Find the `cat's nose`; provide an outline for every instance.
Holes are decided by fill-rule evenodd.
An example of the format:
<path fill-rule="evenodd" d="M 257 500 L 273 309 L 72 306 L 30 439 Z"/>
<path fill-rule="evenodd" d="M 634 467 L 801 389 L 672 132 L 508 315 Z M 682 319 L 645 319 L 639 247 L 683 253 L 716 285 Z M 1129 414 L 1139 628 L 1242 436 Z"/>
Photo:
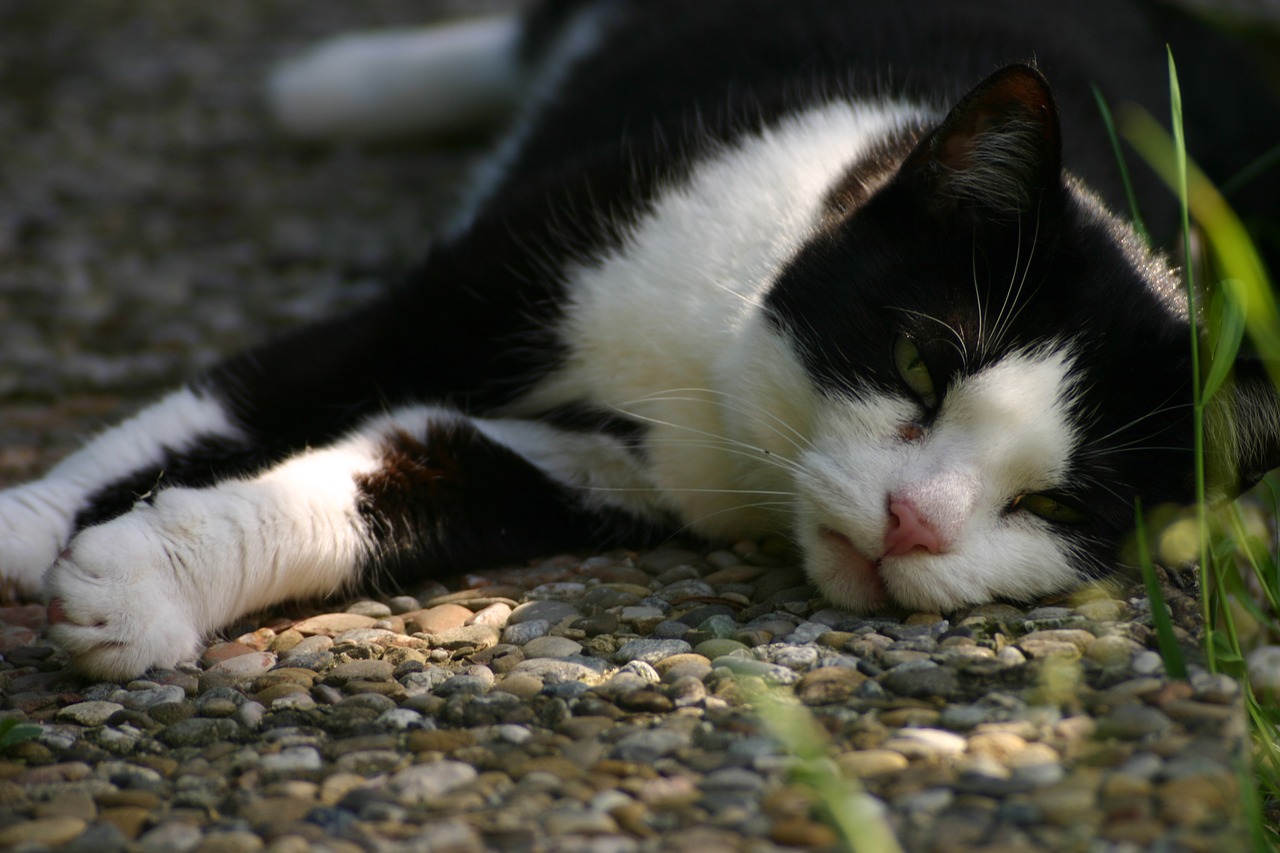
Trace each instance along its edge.
<path fill-rule="evenodd" d="M 917 550 L 922 550 L 929 553 L 940 553 L 946 549 L 945 539 L 931 523 L 925 518 L 911 501 L 904 498 L 893 498 L 888 503 L 889 525 L 884 542 L 884 556 L 902 556 Z"/>

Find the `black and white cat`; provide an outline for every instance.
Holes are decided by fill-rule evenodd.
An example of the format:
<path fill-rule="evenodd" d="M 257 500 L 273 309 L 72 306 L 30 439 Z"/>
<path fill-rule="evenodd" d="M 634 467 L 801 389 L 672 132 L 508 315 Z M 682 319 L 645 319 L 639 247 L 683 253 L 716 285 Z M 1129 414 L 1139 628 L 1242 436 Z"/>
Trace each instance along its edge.
<path fill-rule="evenodd" d="M 243 614 L 291 598 L 331 595 L 365 581 L 401 581 L 571 548 L 646 541 L 687 530 L 716 541 L 779 531 L 798 543 L 809 577 L 833 604 L 861 612 L 891 603 L 934 611 L 995 598 L 1032 599 L 1111 571 L 1140 496 L 1148 506 L 1192 497 L 1189 317 L 1178 276 L 1106 206 L 1121 203 L 1115 161 L 1088 87 L 1158 108 L 1165 98 L 1164 40 L 1182 52 L 1185 87 L 1191 142 L 1213 174 L 1227 175 L 1280 138 L 1274 102 L 1248 95 L 1239 54 L 1197 33 L 1166 11 L 1118 2 L 761 0 L 604 0 L 539 5 L 521 25 L 505 20 L 470 30 L 465 51 L 440 32 L 417 59 L 428 89 L 466 92 L 421 103 L 437 120 L 523 89 L 526 107 L 474 185 L 473 201 L 405 282 L 361 310 L 317 324 L 232 359 L 93 440 L 38 481 L 0 493 L 0 574 L 48 600 L 51 632 L 89 673 L 120 678 L 193 657 L 205 635 Z M 1233 427 L 1218 442 L 1246 483 L 1280 461 L 1280 406 L 1256 365 L 1239 365 Z M 1172 203 L 1139 175 L 1139 190 L 1160 236 L 1172 235 Z"/>

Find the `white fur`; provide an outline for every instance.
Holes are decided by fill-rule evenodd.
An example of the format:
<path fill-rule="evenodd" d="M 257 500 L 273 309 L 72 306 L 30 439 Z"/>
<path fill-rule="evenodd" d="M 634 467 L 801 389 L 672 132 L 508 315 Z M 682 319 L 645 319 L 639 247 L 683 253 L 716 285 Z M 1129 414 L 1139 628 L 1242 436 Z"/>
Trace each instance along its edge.
<path fill-rule="evenodd" d="M 268 82 L 269 103 L 279 125 L 288 132 L 299 137 L 351 137 L 374 138 L 409 133 L 439 133 L 491 124 L 511 111 L 522 89 L 516 58 L 519 24 L 515 15 L 448 23 L 421 29 L 345 35 L 320 44 L 301 56 L 278 65 Z"/>
<path fill-rule="evenodd" d="M 823 216 L 822 199 L 833 182 L 877 140 L 900 125 L 917 120 L 921 112 L 912 106 L 834 103 L 809 110 L 707 156 L 686 183 L 665 190 L 633 230 L 625 246 L 599 262 L 568 271 L 570 297 L 561 337 L 572 349 L 564 367 L 527 397 L 513 414 L 586 399 L 647 421 L 651 428 L 647 444 L 653 480 L 667 495 L 670 503 L 698 532 L 719 537 L 757 533 L 763 520 L 777 520 L 778 502 L 787 500 L 773 485 L 742 481 L 743 458 L 771 464 L 760 446 L 741 444 L 729 434 L 728 420 L 754 419 L 787 432 L 777 421 L 789 415 L 769 408 L 777 400 L 754 402 L 730 393 L 741 359 L 754 348 L 745 331 L 759 321 L 759 300 L 790 258 L 815 234 Z"/>
<path fill-rule="evenodd" d="M 0 492 L 0 576 L 15 583 L 28 596 L 39 592 L 42 577 L 72 535 L 75 516 L 95 491 L 136 471 L 159 464 L 167 450 L 182 450 L 201 437 L 236 439 L 242 436 L 219 402 L 195 390 L 185 388 L 171 394 L 122 423 L 98 435 L 90 443 L 58 464 L 41 480 Z"/>
<path fill-rule="evenodd" d="M 953 386 L 923 439 L 903 441 L 898 428 L 920 416 L 915 404 L 905 398 L 878 396 L 865 401 L 826 401 L 815 419 L 812 449 L 801 456 L 800 497 L 795 534 L 805 551 L 809 575 L 835 604 L 865 610 L 880 603 L 861 577 L 846 571 L 845 557 L 820 534 L 824 526 L 845 535 L 866 559 L 880 562 L 880 573 L 889 595 L 900 603 L 924 610 L 944 610 L 1001 596 L 1025 598 L 1063 588 L 1075 580 L 1062 539 L 1045 522 L 1026 513 L 1005 511 L 1016 496 L 1064 486 L 1068 461 L 1079 440 L 1068 416 L 1073 389 L 1068 375 L 1070 356 L 1064 349 L 1010 355 Z M 950 543 L 942 553 L 916 552 L 901 556 L 885 556 L 889 498 L 908 498 Z"/>

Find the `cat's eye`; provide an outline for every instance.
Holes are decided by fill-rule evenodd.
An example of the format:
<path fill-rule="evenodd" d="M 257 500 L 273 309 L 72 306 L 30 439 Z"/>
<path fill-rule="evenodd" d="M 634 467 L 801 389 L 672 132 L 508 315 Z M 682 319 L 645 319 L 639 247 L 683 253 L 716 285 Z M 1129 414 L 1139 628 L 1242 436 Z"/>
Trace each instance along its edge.
<path fill-rule="evenodd" d="M 1016 497 L 1010 506 L 1012 510 L 1029 512 L 1034 515 L 1052 523 L 1069 525 L 1082 523 L 1085 519 L 1085 514 L 1079 510 L 1054 498 L 1041 494 L 1027 494 Z"/>
<path fill-rule="evenodd" d="M 938 399 L 933 380 L 917 346 L 904 335 L 899 335 L 895 342 L 893 354 L 895 366 L 902 380 L 909 390 L 918 397 L 925 407 L 932 409 L 936 407 Z"/>

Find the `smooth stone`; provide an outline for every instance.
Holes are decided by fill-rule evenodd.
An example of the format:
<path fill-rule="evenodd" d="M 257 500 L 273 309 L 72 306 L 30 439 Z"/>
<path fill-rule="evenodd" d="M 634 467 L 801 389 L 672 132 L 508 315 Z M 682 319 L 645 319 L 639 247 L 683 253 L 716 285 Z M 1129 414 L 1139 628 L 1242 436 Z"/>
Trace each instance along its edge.
<path fill-rule="evenodd" d="M 388 790 L 405 806 L 428 805 L 448 793 L 475 780 L 479 774 L 474 767 L 464 763 L 447 759 L 423 764 L 417 764 L 399 771 L 390 777 L 387 784 Z"/>
<path fill-rule="evenodd" d="M 566 836 L 609 836 L 620 832 L 617 822 L 609 814 L 589 809 L 570 811 L 554 811 L 545 818 L 546 831 L 554 838 Z"/>
<path fill-rule="evenodd" d="M 286 660 L 295 655 L 324 652 L 330 651 L 334 644 L 333 637 L 323 634 L 316 634 L 304 637 L 291 647 L 287 653 L 281 656 Z"/>
<path fill-rule="evenodd" d="M 125 708 L 119 703 L 101 700 L 76 703 L 63 707 L 57 712 L 55 719 L 64 722 L 70 722 L 85 726 L 97 726 L 106 724 L 113 714 Z"/>
<path fill-rule="evenodd" d="M 524 674 L 512 673 L 508 674 L 496 685 L 497 689 L 510 693 L 526 700 L 531 699 L 542 691 L 543 681 L 539 678 Z"/>
<path fill-rule="evenodd" d="M 240 656 L 260 651 L 258 648 L 241 642 L 223 642 L 211 645 L 205 649 L 200 658 L 201 665 L 208 668 Z"/>
<path fill-rule="evenodd" d="M 695 675 L 700 679 L 706 676 L 711 670 L 711 660 L 703 655 L 695 653 L 674 655 L 664 659 L 653 665 L 663 680 L 669 681 L 688 675 Z"/>
<path fill-rule="evenodd" d="M 514 625 L 535 620 L 544 620 L 553 625 L 557 624 L 566 618 L 571 616 L 576 617 L 581 615 L 576 607 L 565 602 L 552 599 L 544 599 L 524 603 L 514 608 L 508 620 L 508 625 Z"/>
<path fill-rule="evenodd" d="M 432 648 L 454 651 L 471 650 L 484 650 L 498 644 L 501 634 L 497 627 L 489 625 L 470 625 L 452 629 L 444 630 L 428 636 Z"/>
<path fill-rule="evenodd" d="M 1157 652 L 1149 650 L 1145 650 L 1134 657 L 1130 665 L 1133 672 L 1139 675 L 1148 676 L 1153 676 L 1163 673 L 1164 669 L 1163 660 Z"/>
<path fill-rule="evenodd" d="M 558 684 L 570 682 L 595 683 L 607 667 L 606 662 L 593 658 L 564 659 L 548 658 L 540 658 L 523 661 L 515 666 L 509 674 L 517 674 L 537 678 L 546 684 Z"/>
<path fill-rule="evenodd" d="M 909 763 L 908 758 L 901 753 L 890 749 L 876 748 L 874 749 L 858 750 L 841 754 L 836 760 L 839 767 L 846 773 L 858 778 L 868 778 L 905 769 Z"/>
<path fill-rule="evenodd" d="M 1136 655 L 1144 651 L 1144 646 L 1125 636 L 1110 635 L 1097 638 L 1091 646 L 1085 656 L 1089 659 L 1105 667 L 1124 668 L 1129 666 Z"/>
<path fill-rule="evenodd" d="M 1263 645 L 1250 652 L 1246 659 L 1246 665 L 1250 684 L 1256 693 L 1272 702 L 1280 702 L 1280 645 Z"/>
<path fill-rule="evenodd" d="M 537 638 L 547 635 L 551 627 L 551 623 L 544 619 L 535 619 L 515 624 L 508 624 L 503 628 L 501 638 L 503 643 L 521 646 Z"/>
<path fill-rule="evenodd" d="M 903 728 L 894 733 L 882 744 L 883 748 L 895 751 L 909 758 L 944 757 L 958 755 L 965 751 L 966 741 L 964 737 L 941 729 L 923 728 Z"/>
<path fill-rule="evenodd" d="M 195 849 L 201 840 L 202 834 L 200 828 L 180 820 L 171 820 L 154 827 L 141 836 L 137 842 L 143 853 L 186 853 Z"/>
<path fill-rule="evenodd" d="M 507 624 L 513 611 L 512 606 L 504 602 L 495 602 L 477 611 L 468 619 L 466 624 L 478 624 L 491 625 L 501 628 Z"/>
<path fill-rule="evenodd" d="M 259 768 L 264 772 L 283 775 L 295 773 L 302 773 L 320 770 L 323 765 L 322 757 L 317 749 L 311 746 L 298 746 L 286 748 L 277 753 L 262 755 L 259 761 Z"/>
<path fill-rule="evenodd" d="M 419 728 L 431 722 L 420 713 L 414 710 L 406 708 L 396 708 L 384 712 L 375 719 L 374 723 L 385 728 L 401 731 Z"/>
<path fill-rule="evenodd" d="M 351 613 L 331 613 L 315 616 L 296 623 L 291 628 L 305 635 L 314 634 L 324 635 L 332 637 L 353 629 L 362 628 L 370 628 L 377 621 L 374 617 Z"/>
<path fill-rule="evenodd" d="M 818 648 L 811 644 L 799 645 L 788 642 L 771 644 L 759 650 L 765 659 L 769 662 L 802 672 L 810 670 L 816 666 L 820 658 Z"/>
<path fill-rule="evenodd" d="M 192 717 L 172 724 L 159 731 L 157 738 L 172 747 L 197 746 L 206 746 L 217 741 L 230 740 L 238 734 L 240 727 L 235 721 L 223 718 L 210 718 Z"/>
<path fill-rule="evenodd" d="M 355 602 L 346 608 L 347 613 L 369 616 L 376 619 L 380 619 L 392 615 L 392 610 L 388 605 L 382 602 L 369 600 L 364 600 Z"/>
<path fill-rule="evenodd" d="M 852 667 L 820 667 L 803 674 L 795 686 L 795 694 L 800 701 L 807 705 L 828 705 L 847 701 L 854 696 L 857 689 L 868 677 Z"/>
<path fill-rule="evenodd" d="M 676 655 L 692 652 L 692 647 L 687 641 L 671 639 L 639 639 L 626 642 L 615 652 L 614 660 L 619 663 L 624 664 L 631 661 L 640 660 L 650 664 L 655 664 L 666 658 Z"/>
<path fill-rule="evenodd" d="M 257 677 L 271 669 L 277 662 L 277 655 L 271 652 L 250 651 L 251 652 L 226 659 L 208 668 L 206 674 L 229 676 L 239 679 L 245 679 Z"/>
<path fill-rule="evenodd" d="M 407 595 L 403 595 L 393 597 L 387 600 L 386 603 L 392 614 L 401 616 L 415 610 L 421 609 L 421 605 L 417 598 Z"/>
<path fill-rule="evenodd" d="M 138 711 L 147 711 L 153 707 L 161 704 L 183 702 L 186 698 L 186 692 L 182 687 L 175 685 L 163 685 L 140 690 L 117 690 L 112 693 L 108 700 L 120 703 L 127 708 Z"/>
<path fill-rule="evenodd" d="M 391 679 L 395 668 L 393 664 L 388 661 L 376 660 L 352 660 L 337 665 L 325 674 L 325 680 L 338 684 L 344 684 L 351 681 L 387 681 Z"/>
<path fill-rule="evenodd" d="M 722 638 L 713 638 L 699 643 L 694 647 L 693 651 L 709 660 L 713 660 L 739 650 L 746 651 L 749 647 L 745 644 L 734 639 Z"/>
<path fill-rule="evenodd" d="M 540 658 L 562 658 L 582 654 L 583 646 L 579 643 L 565 637 L 553 636 L 543 636 L 532 639 L 522 646 L 522 650 L 527 659 Z"/>
<path fill-rule="evenodd" d="M 1167 732 L 1174 727 L 1172 720 L 1158 709 L 1138 704 L 1127 704 L 1116 708 L 1097 721 L 1096 735 L 1100 738 L 1118 738 L 1124 740 L 1137 740 Z"/>
<path fill-rule="evenodd" d="M 1078 629 L 1050 629 L 1028 633 L 1017 640 L 1017 647 L 1029 657 L 1035 659 L 1043 659 L 1053 657 L 1061 657 L 1078 658 L 1089 651 L 1096 639 L 1092 633 Z"/>
<path fill-rule="evenodd" d="M 937 696 L 945 698 L 956 692 L 959 686 L 959 680 L 955 671 L 948 667 L 942 667 L 931 661 L 926 660 L 901 664 L 888 671 L 878 679 L 883 687 L 895 694 L 913 698 L 924 698 Z"/>
<path fill-rule="evenodd" d="M 62 845 L 72 840 L 85 831 L 87 823 L 84 819 L 66 816 L 58 816 L 23 821 L 0 828 L 0 847 L 7 848 L 23 845 Z"/>
<path fill-rule="evenodd" d="M 460 604 L 447 603 L 402 614 L 407 632 L 431 634 L 462 627 L 474 616 L 474 611 Z"/>
<path fill-rule="evenodd" d="M 667 611 L 658 607 L 647 605 L 634 605 L 621 608 L 618 617 L 622 623 L 629 624 L 651 621 L 655 624 L 665 618 Z"/>
<path fill-rule="evenodd" d="M 234 701 L 226 698 L 214 696 L 215 697 L 201 697 L 196 706 L 196 712 L 202 717 L 228 717 L 234 715 L 238 707 Z"/>
<path fill-rule="evenodd" d="M 618 760 L 640 763 L 650 763 L 664 756 L 669 755 L 688 746 L 691 740 L 690 735 L 684 732 L 659 727 L 632 732 L 621 738 L 614 746 L 610 753 L 610 757 Z"/>
<path fill-rule="evenodd" d="M 604 611 L 594 615 L 582 617 L 574 621 L 570 626 L 585 633 L 587 637 L 594 637 L 604 635 L 611 635 L 617 631 L 620 623 L 618 617 L 610 612 Z"/>
<path fill-rule="evenodd" d="M 726 668 L 737 675 L 754 676 L 761 678 L 766 684 L 785 686 L 795 684 L 800 678 L 800 674 L 786 667 L 749 658 L 732 655 L 718 657 L 712 660 L 712 668 Z"/>

